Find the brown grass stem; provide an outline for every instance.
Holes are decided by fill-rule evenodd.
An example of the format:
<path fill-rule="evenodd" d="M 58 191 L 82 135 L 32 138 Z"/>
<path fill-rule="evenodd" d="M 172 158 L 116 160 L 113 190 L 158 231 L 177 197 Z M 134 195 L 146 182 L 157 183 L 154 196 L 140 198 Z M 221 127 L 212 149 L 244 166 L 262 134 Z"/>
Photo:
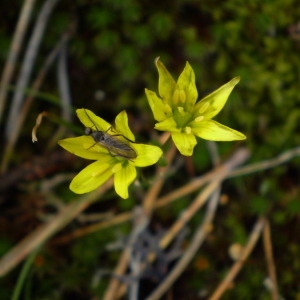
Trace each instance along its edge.
<path fill-rule="evenodd" d="M 234 280 L 238 273 L 239 273 L 248 257 L 251 253 L 258 240 L 265 225 L 265 219 L 263 218 L 259 218 L 256 222 L 250 235 L 248 239 L 248 241 L 241 254 L 241 256 L 239 260 L 235 262 L 225 277 L 216 289 L 212 295 L 209 299 L 210 300 L 216 300 L 221 298 L 222 296 L 230 286 Z"/>
<path fill-rule="evenodd" d="M 105 192 L 112 187 L 114 181 L 110 180 L 97 190 L 89 194 L 81 196 L 80 198 L 66 206 L 50 221 L 46 223 L 41 225 L 22 240 L 12 249 L 5 255 L 1 258 L 0 263 L 0 277 L 5 275 L 12 269 L 16 266 L 30 253 L 35 249 L 46 241 L 71 221 L 90 205 L 98 199 Z"/>
<path fill-rule="evenodd" d="M 276 269 L 274 260 L 272 242 L 271 235 L 270 224 L 268 220 L 266 220 L 266 223 L 264 227 L 263 234 L 263 242 L 265 253 L 265 257 L 266 259 L 269 276 L 271 280 L 272 285 L 271 288 L 271 292 L 272 300 L 279 300 L 278 286 L 277 282 Z"/>

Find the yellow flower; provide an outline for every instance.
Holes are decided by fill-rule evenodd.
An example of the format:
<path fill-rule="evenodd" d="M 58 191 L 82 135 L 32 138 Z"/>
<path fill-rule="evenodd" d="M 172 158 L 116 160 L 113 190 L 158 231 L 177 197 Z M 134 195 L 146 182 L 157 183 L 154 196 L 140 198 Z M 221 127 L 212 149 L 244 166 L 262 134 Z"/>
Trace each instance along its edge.
<path fill-rule="evenodd" d="M 58 144 L 68 151 L 83 158 L 96 161 L 87 166 L 78 174 L 74 178 L 70 184 L 70 189 L 77 194 L 87 193 L 99 187 L 111 177 L 114 176 L 114 186 L 117 194 L 124 199 L 128 197 L 128 187 L 135 179 L 137 175 L 136 171 L 136 167 L 145 167 L 156 163 L 162 155 L 162 150 L 156 146 L 135 143 L 135 138 L 128 125 L 128 118 L 126 112 L 122 111 L 115 119 L 115 127 L 113 128 L 108 122 L 97 116 L 92 111 L 85 109 L 76 109 L 77 116 L 87 129 L 86 133 L 92 132 L 91 134 L 73 138 L 69 138 L 59 141 Z"/>
<path fill-rule="evenodd" d="M 171 133 L 172 139 L 181 154 L 188 156 L 193 155 L 193 150 L 197 142 L 196 136 L 207 140 L 220 141 L 242 140 L 246 138 L 245 135 L 237 131 L 212 120 L 213 117 L 217 115 L 224 106 L 229 96 L 235 85 L 239 82 L 240 78 L 236 77 L 198 102 L 197 103 L 198 94 L 195 83 L 195 74 L 188 62 L 176 83 L 162 62 L 157 58 L 155 62 L 159 75 L 159 80 L 158 89 L 160 97 L 154 92 L 147 89 L 145 90 L 147 98 L 155 119 L 158 123 L 155 124 L 155 129 L 163 131 L 167 131 Z"/>

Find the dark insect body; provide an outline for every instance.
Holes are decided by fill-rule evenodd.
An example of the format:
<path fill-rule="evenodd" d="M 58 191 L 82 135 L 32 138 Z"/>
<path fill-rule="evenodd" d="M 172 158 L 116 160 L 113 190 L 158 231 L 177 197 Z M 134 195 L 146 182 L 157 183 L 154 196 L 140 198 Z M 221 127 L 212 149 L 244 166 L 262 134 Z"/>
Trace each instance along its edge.
<path fill-rule="evenodd" d="M 98 130 L 96 126 L 91 119 L 85 110 L 86 114 L 96 129 L 96 130 L 91 129 L 93 128 L 86 128 L 85 130 L 85 134 L 90 136 L 94 139 L 95 143 L 95 144 L 90 147 L 92 147 L 96 144 L 98 144 L 107 149 L 109 153 L 113 156 L 119 156 L 128 159 L 128 160 L 133 159 L 137 157 L 137 155 L 136 151 L 125 142 L 117 138 L 117 136 L 121 136 L 128 140 L 130 140 L 120 134 L 114 135 L 109 134 L 106 132 Z"/>

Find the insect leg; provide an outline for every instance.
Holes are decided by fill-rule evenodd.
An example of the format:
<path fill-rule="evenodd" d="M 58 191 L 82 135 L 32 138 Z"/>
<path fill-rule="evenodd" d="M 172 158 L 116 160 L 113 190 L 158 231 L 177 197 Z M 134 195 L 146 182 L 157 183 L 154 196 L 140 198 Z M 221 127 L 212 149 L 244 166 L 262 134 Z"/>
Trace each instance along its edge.
<path fill-rule="evenodd" d="M 98 143 L 96 141 L 93 145 L 86 149 L 88 150 L 93 147 Z"/>
<path fill-rule="evenodd" d="M 136 143 L 135 142 L 131 140 L 122 134 L 114 134 L 111 136 L 120 136 L 127 140 L 128 141 L 132 143 Z M 115 131 L 113 127 L 111 126 L 106 132 L 109 130 L 114 131 Z"/>

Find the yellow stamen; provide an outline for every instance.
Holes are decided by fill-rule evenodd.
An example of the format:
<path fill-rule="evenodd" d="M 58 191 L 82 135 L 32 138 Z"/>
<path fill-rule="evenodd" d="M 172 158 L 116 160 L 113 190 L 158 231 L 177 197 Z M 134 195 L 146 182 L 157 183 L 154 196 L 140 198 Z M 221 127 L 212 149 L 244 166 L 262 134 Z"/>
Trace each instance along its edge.
<path fill-rule="evenodd" d="M 202 114 L 207 110 L 210 105 L 209 102 L 207 102 L 201 106 L 198 112 L 201 114 Z"/>
<path fill-rule="evenodd" d="M 199 117 L 195 118 L 195 122 L 199 122 L 203 120 L 204 118 L 204 116 L 197 116 Z"/>
<path fill-rule="evenodd" d="M 185 132 L 188 134 L 192 133 L 191 132 L 191 127 L 187 126 L 185 128 Z"/>
<path fill-rule="evenodd" d="M 174 92 L 173 97 L 173 104 L 176 105 L 177 105 L 179 101 L 180 93 L 178 89 L 177 88 Z"/>
<path fill-rule="evenodd" d="M 184 90 L 180 90 L 179 93 L 179 97 L 182 103 L 185 103 L 186 97 L 185 91 Z"/>
<path fill-rule="evenodd" d="M 180 114 L 184 113 L 184 108 L 180 106 L 178 107 L 177 108 L 179 112 L 180 113 L 182 113 Z"/>

